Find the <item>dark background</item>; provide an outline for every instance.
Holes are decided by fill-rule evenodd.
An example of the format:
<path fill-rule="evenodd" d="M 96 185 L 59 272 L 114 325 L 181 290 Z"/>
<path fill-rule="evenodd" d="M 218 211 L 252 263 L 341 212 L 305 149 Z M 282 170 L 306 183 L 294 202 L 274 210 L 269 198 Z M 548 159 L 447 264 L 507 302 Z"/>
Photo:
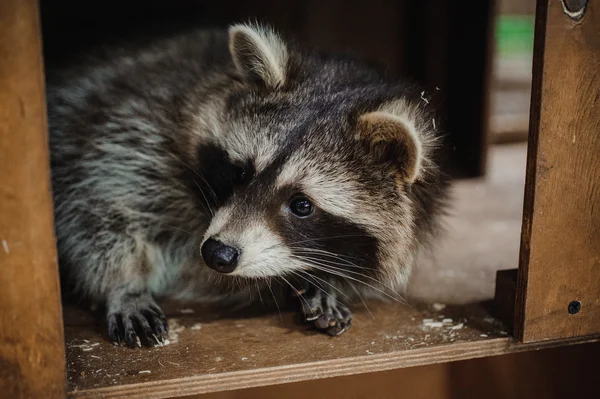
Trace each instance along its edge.
<path fill-rule="evenodd" d="M 234 0 L 210 1 L 187 0 L 169 1 L 145 0 L 89 2 L 68 0 L 41 0 L 45 61 L 51 65 L 68 59 L 70 55 L 97 45 L 141 35 L 145 36 L 183 29 L 193 26 L 226 26 L 233 22 L 241 22 L 253 19 L 273 24 L 276 28 L 322 50 L 350 53 L 382 65 L 394 75 L 416 81 L 424 87 L 425 95 L 440 110 L 436 123 L 447 135 L 449 157 L 446 168 L 454 177 L 476 177 L 485 174 L 488 139 L 488 119 L 490 74 L 493 45 L 493 0 L 481 0 L 462 3 L 443 0 L 376 0 L 372 1 L 342 0 L 320 1 L 316 0 L 292 1 L 259 0 L 239 1 Z"/>

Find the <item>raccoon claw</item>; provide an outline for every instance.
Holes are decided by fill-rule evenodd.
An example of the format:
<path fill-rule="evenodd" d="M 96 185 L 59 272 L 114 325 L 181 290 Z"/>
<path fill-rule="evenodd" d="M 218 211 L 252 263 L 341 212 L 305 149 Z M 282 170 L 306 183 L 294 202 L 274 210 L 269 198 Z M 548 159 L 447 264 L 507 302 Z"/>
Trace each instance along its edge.
<path fill-rule="evenodd" d="M 323 291 L 323 290 L 315 287 L 311 287 L 302 294 L 302 305 L 305 321 L 314 323 L 315 327 L 331 336 L 336 336 L 341 334 L 347 330 L 351 325 L 352 319 L 352 315 L 349 309 L 343 304 L 336 300 L 334 295 Z"/>
<path fill-rule="evenodd" d="M 152 347 L 162 345 L 167 337 L 168 329 L 167 321 L 161 310 L 155 305 L 141 306 L 124 303 L 117 312 L 109 313 L 107 317 L 108 329 L 108 334 L 111 341 L 120 346 L 123 344 L 131 348 L 146 346 Z"/>

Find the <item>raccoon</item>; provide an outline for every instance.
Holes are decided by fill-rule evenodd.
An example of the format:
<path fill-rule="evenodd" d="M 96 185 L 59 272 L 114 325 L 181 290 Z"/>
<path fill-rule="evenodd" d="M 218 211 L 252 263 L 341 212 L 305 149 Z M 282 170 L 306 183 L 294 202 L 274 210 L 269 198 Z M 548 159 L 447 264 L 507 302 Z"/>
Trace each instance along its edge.
<path fill-rule="evenodd" d="M 347 57 L 321 54 L 277 33 L 268 25 L 244 22 L 225 29 L 198 29 L 142 43 L 125 44 L 97 51 L 80 62 L 47 72 L 47 96 L 56 233 L 61 275 L 65 290 L 105 305 L 109 339 L 128 346 L 160 345 L 167 335 L 167 321 L 155 299 L 170 298 L 236 308 L 249 303 L 248 290 L 257 292 L 261 298 L 294 294 L 306 321 L 327 334 L 339 335 L 352 324 L 351 304 L 364 298 L 397 298 L 404 291 L 417 253 L 435 238 L 447 199 L 448 180 L 439 168 L 438 153 L 441 135 L 436 131 L 432 112 L 414 87 L 388 78 L 383 71 Z"/>

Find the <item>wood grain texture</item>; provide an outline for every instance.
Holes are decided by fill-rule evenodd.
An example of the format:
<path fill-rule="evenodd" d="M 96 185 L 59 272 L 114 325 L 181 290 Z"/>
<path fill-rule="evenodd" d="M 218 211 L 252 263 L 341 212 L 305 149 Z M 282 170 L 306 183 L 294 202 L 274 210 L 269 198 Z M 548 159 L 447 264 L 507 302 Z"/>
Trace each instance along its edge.
<path fill-rule="evenodd" d="M 50 189 L 50 180 L 40 36 L 37 2 L 33 0 L 1 0 L 0 8 L 0 272 L 0 398 L 60 398 L 65 396 L 65 354 Z"/>
<path fill-rule="evenodd" d="M 549 347 L 557 344 L 548 341 L 530 344 L 516 342 L 507 336 L 503 326 L 491 317 L 482 305 L 448 307 L 437 313 L 427 308 L 380 304 L 371 308 L 374 319 L 365 311 L 357 312 L 355 325 L 349 333 L 331 339 L 298 324 L 291 313 L 284 312 L 282 321 L 277 314 L 228 318 L 217 317 L 196 308 L 182 313 L 172 306 L 167 312 L 172 321 L 170 330 L 178 335 L 169 346 L 159 348 L 130 350 L 112 345 L 90 330 L 88 316 L 75 309 L 65 308 L 67 320 L 67 352 L 71 398 L 165 398 L 357 374 L 491 356 Z M 558 342 L 562 345 L 586 341 L 579 339 Z M 600 337 L 589 337 L 590 342 Z"/>
<path fill-rule="evenodd" d="M 327 337 L 299 321 L 294 312 L 282 312 L 282 316 L 257 312 L 253 314 L 224 315 L 194 307 L 183 312 L 180 305 L 173 303 L 162 306 L 170 322 L 170 345 L 159 348 L 131 350 L 113 345 L 105 339 L 103 326 L 97 324 L 86 310 L 70 307 L 65 308 L 69 389 L 71 397 L 93 397 L 97 395 L 118 397 L 158 398 L 193 394 L 375 371 L 502 353 L 510 346 L 503 326 L 490 316 L 482 305 L 448 306 L 438 313 L 428 306 L 374 303 L 369 304 L 372 315 L 364 309 L 356 309 L 353 327 L 346 333 L 337 337 Z"/>
<path fill-rule="evenodd" d="M 600 156 L 600 35 L 600 2 L 590 2 L 582 19 L 576 22 L 564 12 L 561 2 L 543 0 L 538 2 L 534 56 L 534 71 L 527 173 L 515 327 L 519 338 L 526 342 L 582 336 L 600 332 Z M 569 314 L 568 308 L 571 301 L 580 301 L 582 306 L 578 314 Z"/>
<path fill-rule="evenodd" d="M 600 354 L 600 343 L 586 344 L 519 353 L 424 366 L 286 384 L 187 397 L 186 399 L 301 399 L 307 398 L 392 399 L 406 398 L 413 399 L 451 399 L 474 398 L 497 399 L 526 399 L 533 398 L 554 399 L 577 398 L 594 398 L 598 396 L 597 377 L 600 373 L 600 363 L 596 362 Z"/>

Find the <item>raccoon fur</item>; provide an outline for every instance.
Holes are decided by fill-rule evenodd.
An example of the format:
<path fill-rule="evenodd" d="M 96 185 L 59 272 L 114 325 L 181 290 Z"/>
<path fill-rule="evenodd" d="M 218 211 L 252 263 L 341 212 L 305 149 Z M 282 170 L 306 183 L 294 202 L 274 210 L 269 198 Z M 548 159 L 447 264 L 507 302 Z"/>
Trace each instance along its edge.
<path fill-rule="evenodd" d="M 338 335 L 351 325 L 350 304 L 365 297 L 397 298 L 404 290 L 417 253 L 434 238 L 447 196 L 447 184 L 436 157 L 439 140 L 430 111 L 416 89 L 388 78 L 382 72 L 353 60 L 309 51 L 261 24 L 235 24 L 227 30 L 197 30 L 140 44 L 116 46 L 98 51 L 76 64 L 47 72 L 47 92 L 57 244 L 63 284 L 79 296 L 105 304 L 109 339 L 130 346 L 159 344 L 167 337 L 167 321 L 154 298 L 170 298 L 233 307 L 249 303 L 248 289 L 264 297 L 284 295 L 272 286 L 280 285 L 296 295 L 306 320 L 330 335 Z"/>

